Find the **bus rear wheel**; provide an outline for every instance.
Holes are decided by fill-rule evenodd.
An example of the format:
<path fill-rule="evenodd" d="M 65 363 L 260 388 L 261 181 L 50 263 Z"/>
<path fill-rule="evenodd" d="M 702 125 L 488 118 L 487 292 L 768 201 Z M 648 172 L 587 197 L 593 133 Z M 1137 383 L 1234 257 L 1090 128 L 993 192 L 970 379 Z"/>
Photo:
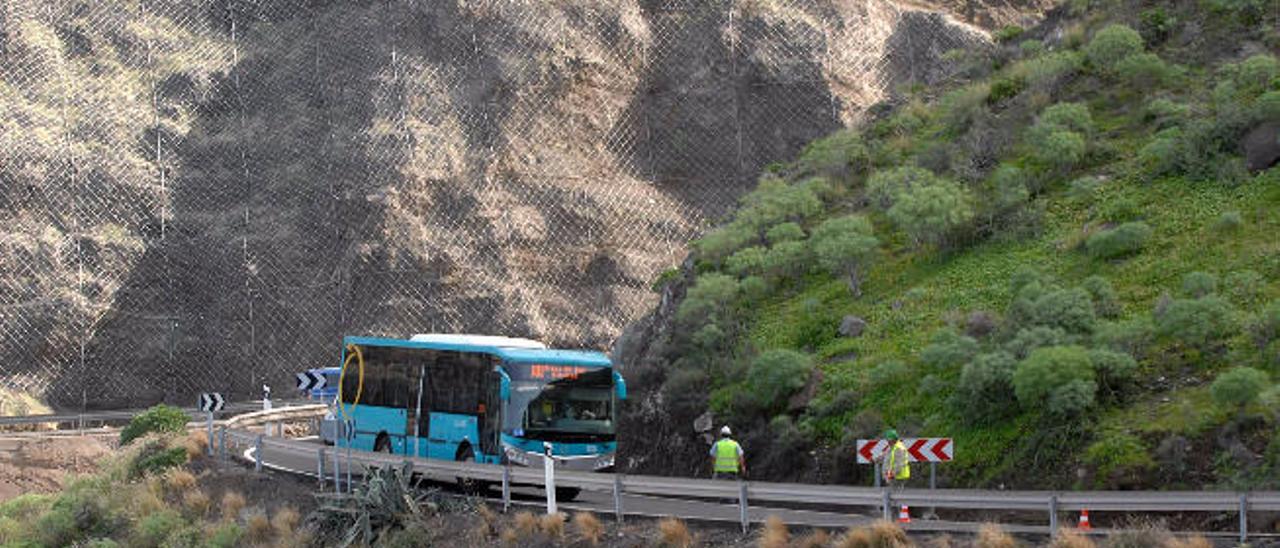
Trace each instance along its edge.
<path fill-rule="evenodd" d="M 458 487 L 464 494 L 471 495 L 482 495 L 486 491 L 488 486 L 485 482 L 471 478 L 461 477 L 456 478 Z M 470 446 L 463 445 L 459 450 L 455 460 L 459 462 L 475 462 L 474 454 Z"/>

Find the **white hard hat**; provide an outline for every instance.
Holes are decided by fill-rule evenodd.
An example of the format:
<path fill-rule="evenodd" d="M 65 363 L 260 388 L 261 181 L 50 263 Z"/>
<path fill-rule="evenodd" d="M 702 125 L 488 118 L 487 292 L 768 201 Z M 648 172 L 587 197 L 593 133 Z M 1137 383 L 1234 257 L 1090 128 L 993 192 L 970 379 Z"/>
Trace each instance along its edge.
<path fill-rule="evenodd" d="M 728 436 L 731 435 L 731 431 L 730 426 L 726 425 L 721 428 L 720 433 L 720 434 L 724 436 Z"/>

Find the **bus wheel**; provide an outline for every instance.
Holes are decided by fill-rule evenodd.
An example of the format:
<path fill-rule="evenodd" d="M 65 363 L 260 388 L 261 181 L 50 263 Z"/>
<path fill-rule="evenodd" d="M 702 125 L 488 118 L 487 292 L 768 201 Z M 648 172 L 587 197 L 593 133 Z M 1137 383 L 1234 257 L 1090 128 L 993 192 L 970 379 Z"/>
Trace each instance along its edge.
<path fill-rule="evenodd" d="M 572 488 L 564 487 L 562 488 L 556 488 L 555 491 L 557 501 L 571 502 L 577 498 L 581 491 L 581 488 Z"/>
<path fill-rule="evenodd" d="M 478 495 L 483 494 L 487 487 L 484 482 L 472 478 L 458 477 L 456 479 L 459 489 L 464 493 L 468 495 Z M 469 445 L 463 445 L 459 449 L 455 460 L 459 462 L 475 462 L 474 453 Z"/>
<path fill-rule="evenodd" d="M 374 452 L 391 453 L 391 444 L 389 436 L 384 433 L 378 435 L 375 441 L 374 448 Z"/>

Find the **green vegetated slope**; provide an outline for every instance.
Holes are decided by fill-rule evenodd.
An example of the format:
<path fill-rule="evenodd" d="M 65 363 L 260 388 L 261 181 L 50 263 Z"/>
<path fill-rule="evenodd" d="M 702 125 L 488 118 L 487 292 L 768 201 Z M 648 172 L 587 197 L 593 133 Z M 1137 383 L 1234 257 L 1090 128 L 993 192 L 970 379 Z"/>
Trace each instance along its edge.
<path fill-rule="evenodd" d="M 954 436 L 958 461 L 943 468 L 950 484 L 1082 487 L 1170 487 L 1202 485 L 1280 487 L 1280 341 L 1280 169 L 1269 167 L 1256 142 L 1280 147 L 1280 35 L 1267 2 L 1214 0 L 1199 2 L 1071 2 L 1039 30 L 1005 29 L 994 51 L 948 53 L 967 68 L 968 79 L 947 90 L 908 90 L 909 100 L 864 126 L 814 141 L 796 161 L 769 169 L 732 218 L 695 244 L 693 281 L 675 313 L 663 354 L 668 363 L 661 391 L 669 402 L 701 401 L 721 420 L 750 428 L 763 475 L 792 477 L 798 468 L 820 469 L 824 453 L 836 469 L 851 467 L 853 440 L 895 425 L 907 436 Z M 847 315 L 866 321 L 860 337 L 837 333 Z M 829 477 L 864 482 L 866 472 L 827 471 Z"/>

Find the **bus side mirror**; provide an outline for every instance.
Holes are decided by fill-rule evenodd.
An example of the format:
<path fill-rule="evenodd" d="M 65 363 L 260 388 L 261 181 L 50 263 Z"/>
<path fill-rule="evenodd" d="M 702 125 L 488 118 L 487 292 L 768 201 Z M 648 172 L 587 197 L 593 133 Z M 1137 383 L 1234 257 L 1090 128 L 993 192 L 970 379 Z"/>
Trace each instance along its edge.
<path fill-rule="evenodd" d="M 511 390 L 511 381 L 509 375 L 499 367 L 495 367 L 495 372 L 499 375 L 500 379 L 499 396 L 501 400 L 505 402 L 510 400 Z"/>
<path fill-rule="evenodd" d="M 627 400 L 627 392 L 625 380 L 617 371 L 613 371 L 613 378 L 616 396 L 620 400 Z"/>

